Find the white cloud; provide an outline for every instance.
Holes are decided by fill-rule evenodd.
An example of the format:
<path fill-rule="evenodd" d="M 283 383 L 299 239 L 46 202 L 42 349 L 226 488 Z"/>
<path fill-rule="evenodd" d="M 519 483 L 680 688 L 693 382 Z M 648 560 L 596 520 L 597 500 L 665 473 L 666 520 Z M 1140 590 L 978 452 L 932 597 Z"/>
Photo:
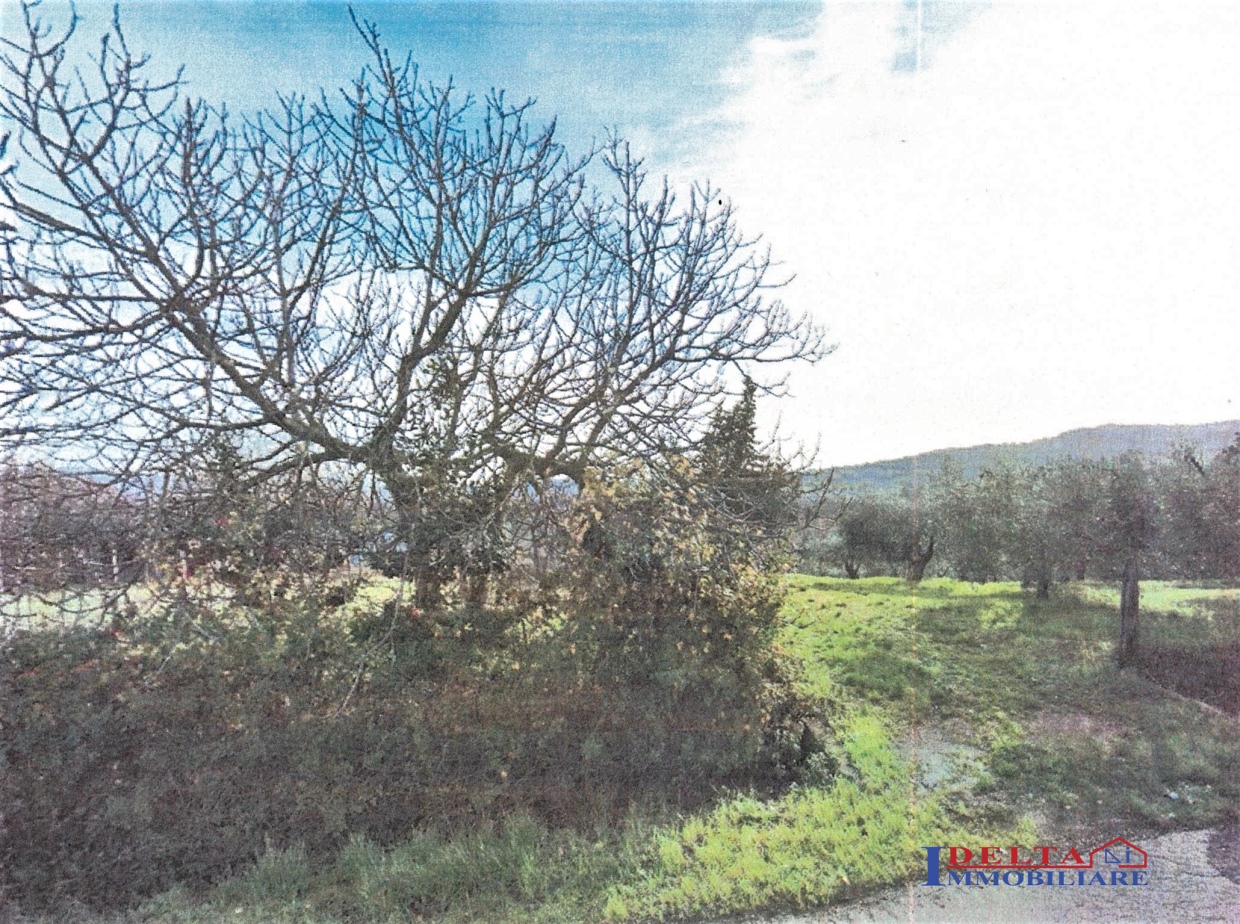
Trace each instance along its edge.
<path fill-rule="evenodd" d="M 826 5 L 812 36 L 794 41 L 757 39 L 731 81 L 733 92 L 717 118 L 734 130 L 692 170 L 713 177 L 734 200 L 746 227 L 762 231 L 797 278 L 784 299 L 827 322 L 840 351 L 818 367 L 794 376 L 795 398 L 782 408 L 783 427 L 812 442 L 821 433 L 824 462 L 862 461 L 942 446 L 1047 435 L 1070 427 L 1108 422 L 1184 422 L 1240 416 L 1240 367 L 1235 320 L 1240 279 L 1240 55 L 1240 13 L 1234 5 L 1173 4 L 1153 5 L 1082 3 L 996 4 L 937 42 L 927 67 L 918 74 L 892 71 L 911 12 L 901 3 Z"/>

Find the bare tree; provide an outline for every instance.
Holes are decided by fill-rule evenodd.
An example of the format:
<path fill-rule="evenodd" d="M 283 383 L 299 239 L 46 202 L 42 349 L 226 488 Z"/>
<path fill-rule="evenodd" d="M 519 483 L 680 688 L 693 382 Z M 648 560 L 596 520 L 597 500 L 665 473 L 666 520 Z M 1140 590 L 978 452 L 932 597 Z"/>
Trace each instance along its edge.
<path fill-rule="evenodd" d="M 73 27 L 57 33 L 24 4 L 21 36 L 5 39 L 0 110 L 10 130 L 10 165 L 0 178 L 6 216 L 0 283 L 0 419 L 6 447 L 33 446 L 41 457 L 111 472 L 165 469 L 218 433 L 241 440 L 253 479 L 332 466 L 367 470 L 383 487 L 401 518 L 400 532 L 426 592 L 473 560 L 485 569 L 505 501 L 521 485 L 560 474 L 578 479 L 592 462 L 691 445 L 726 391 L 726 371 L 824 355 L 820 332 L 766 297 L 773 286 L 769 256 L 738 231 L 730 205 L 710 186 L 681 195 L 652 182 L 624 143 L 613 139 L 594 165 L 603 187 L 588 184 L 585 160 L 571 160 L 550 126 L 531 125 L 529 102 L 513 106 L 498 92 L 479 100 L 421 80 L 413 63 L 392 61 L 373 25 L 358 24 L 372 59 L 352 87 L 316 100 L 283 97 L 275 109 L 242 119 L 182 93 L 178 77 L 156 79 L 115 22 L 87 66 L 74 67 Z"/>
<path fill-rule="evenodd" d="M 10 464 L 0 465 L 0 593 L 35 594 L 68 586 L 120 585 L 140 568 L 141 513 L 121 491 L 101 487 L 87 479 L 59 473 L 38 465 L 21 466 Z"/>

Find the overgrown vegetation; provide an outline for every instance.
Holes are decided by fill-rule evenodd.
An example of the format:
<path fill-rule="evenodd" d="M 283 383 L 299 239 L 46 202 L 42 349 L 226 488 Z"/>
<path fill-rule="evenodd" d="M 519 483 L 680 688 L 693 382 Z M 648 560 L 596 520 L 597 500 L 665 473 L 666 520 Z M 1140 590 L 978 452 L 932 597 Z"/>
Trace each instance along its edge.
<path fill-rule="evenodd" d="M 437 705 L 415 709 L 413 693 L 402 699 L 395 669 L 373 668 L 381 698 L 359 689 L 346 712 L 332 718 L 353 679 L 348 659 L 339 659 L 332 695 L 320 703 L 245 701 L 234 677 L 208 679 L 219 688 L 210 705 L 167 669 L 147 690 L 116 683 L 129 668 L 73 663 L 87 655 L 62 637 L 43 635 L 45 673 L 4 677 L 35 717 L 21 728 L 87 746 L 60 757 L 90 753 L 93 733 L 122 715 L 158 720 L 151 700 L 161 697 L 202 712 L 164 718 L 144 759 L 119 776 L 104 753 L 71 779 L 50 759 L 37 768 L 45 780 L 12 792 L 16 798 L 65 799 L 56 839 L 85 817 L 87 833 L 113 832 L 115 876 L 132 873 L 137 850 L 186 842 L 179 863 L 210 855 L 208 848 L 266 819 L 283 819 L 233 858 L 235 876 L 203 890 L 167 860 L 164 883 L 182 882 L 128 918 L 164 921 L 402 921 L 419 914 L 438 921 L 530 922 L 663 919 L 762 908 L 803 908 L 846 899 L 918 874 L 922 844 L 1028 843 L 1048 837 L 1079 844 L 1217 823 L 1240 807 L 1234 720 L 1170 696 L 1138 675 L 1116 670 L 1111 656 L 1113 588 L 1081 584 L 1042 602 L 1013 584 L 795 577 L 776 627 L 777 642 L 797 667 L 799 694 L 829 717 L 796 785 L 782 792 L 743 784 L 705 802 L 638 807 L 606 800 L 591 762 L 624 759 L 609 748 L 619 705 L 579 688 L 552 710 L 548 666 L 493 662 L 472 688 L 460 664 Z M 1218 644 L 1240 632 L 1233 590 L 1150 584 L 1146 631 L 1152 646 L 1195 652 L 1202 636 Z M 289 683 L 275 651 L 302 635 L 294 632 L 252 673 L 250 690 Z M 326 621 L 341 631 L 377 608 L 370 587 Z M 178 649 L 185 678 L 229 649 L 205 644 Z M 176 776 L 173 761 L 215 761 L 214 772 Z M 106 643 L 111 654 L 140 651 L 136 630 Z M 89 720 L 72 729 L 53 703 L 75 704 Z M 461 761 L 465 747 L 478 747 L 484 772 L 470 775 Z M 450 823 L 427 827 L 414 804 Z M 174 796 L 181 814 L 164 816 L 161 799 Z M 84 703 L 114 698 L 101 718 Z M 5 730 L 16 714 L 6 696 Z"/>
<path fill-rule="evenodd" d="M 726 787 L 774 793 L 804 776 L 826 733 L 817 705 L 799 694 L 775 638 L 797 476 L 755 439 L 755 399 L 780 387 L 780 365 L 829 353 L 815 324 L 772 301 L 772 261 L 712 186 L 655 184 L 621 138 L 574 159 L 524 103 L 428 84 L 411 60 L 393 60 L 372 23 L 353 20 L 368 62 L 351 86 L 240 115 L 187 95 L 178 78 L 129 46 L 118 14 L 89 59 L 68 21 L 26 2 L 1 36 L 0 169 L 0 376 L 0 590 L 5 814 L 0 879 L 6 898 L 32 908 L 74 899 L 118 909 L 175 884 L 204 889 L 273 849 L 325 862 L 356 836 L 387 848 L 416 833 L 451 839 L 520 817 L 579 835 L 626 816 L 702 806 Z M 94 616 L 66 627 L 69 601 Z"/>
<path fill-rule="evenodd" d="M 302 851 L 311 863 L 329 863 L 352 839 L 393 848 L 415 831 L 456 844 L 491 826 L 503 833 L 510 819 L 536 819 L 549 832 L 598 832 L 625 819 L 703 806 L 722 789 L 744 788 L 769 796 L 814 772 L 828 731 L 820 704 L 794 687 L 794 667 L 776 645 L 787 525 L 796 495 L 795 478 L 755 446 L 752 390 L 742 402 L 717 414 L 701 451 L 658 465 L 588 472 L 577 495 L 528 500 L 547 528 L 524 569 L 435 583 L 436 606 L 423 607 L 408 581 L 333 568 L 309 571 L 301 558 L 246 555 L 269 540 L 266 528 L 247 529 L 247 501 L 214 478 L 202 501 L 211 541 L 198 540 L 199 565 L 171 569 L 170 592 L 140 600 L 123 591 L 101 601 L 103 622 L 75 627 L 21 622 L 6 648 L 3 668 L 6 826 L 2 850 L 5 892 L 24 907 L 48 906 L 75 899 L 102 909 L 129 905 L 175 885 L 201 890 L 270 852 Z"/>
<path fill-rule="evenodd" d="M 417 829 L 448 835 L 526 813 L 553 827 L 584 831 L 617 822 L 636 804 L 648 811 L 703 804 L 720 786 L 779 787 L 803 774 L 823 729 L 810 700 L 796 693 L 773 645 L 780 583 L 739 559 L 720 569 L 707 536 L 676 528 L 652 546 L 646 564 L 659 572 L 633 584 L 628 555 L 583 553 L 579 598 L 554 605 L 557 591 L 524 618 L 498 607 L 420 611 L 396 595 L 381 603 L 371 589 L 337 608 L 327 602 L 340 586 L 307 601 L 276 593 L 261 610 L 249 602 L 222 607 L 185 598 L 144 618 L 113 622 L 105 630 L 27 631 L 10 640 L 3 667 L 5 836 L 2 844 L 5 888 L 11 899 L 35 905 L 76 897 L 107 905 L 128 903 L 178 883 L 199 888 L 256 859 L 264 849 L 302 848 L 319 861 L 359 835 L 389 847 Z"/>

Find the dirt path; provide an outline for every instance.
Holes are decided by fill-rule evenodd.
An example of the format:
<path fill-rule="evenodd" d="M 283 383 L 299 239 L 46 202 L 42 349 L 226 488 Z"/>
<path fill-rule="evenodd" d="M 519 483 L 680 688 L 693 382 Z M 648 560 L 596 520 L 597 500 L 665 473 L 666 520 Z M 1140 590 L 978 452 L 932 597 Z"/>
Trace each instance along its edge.
<path fill-rule="evenodd" d="M 1076 887 L 1072 888 L 963 886 L 936 888 L 916 886 L 889 890 L 860 902 L 805 915 L 750 919 L 745 924 L 883 924 L 901 922 L 915 924 L 1077 924 L 1081 922 L 1123 922 L 1193 924 L 1197 922 L 1240 922 L 1240 841 L 1235 832 L 1200 831 L 1177 833 L 1139 842 L 1149 853 L 1149 885 L 1134 887 Z"/>

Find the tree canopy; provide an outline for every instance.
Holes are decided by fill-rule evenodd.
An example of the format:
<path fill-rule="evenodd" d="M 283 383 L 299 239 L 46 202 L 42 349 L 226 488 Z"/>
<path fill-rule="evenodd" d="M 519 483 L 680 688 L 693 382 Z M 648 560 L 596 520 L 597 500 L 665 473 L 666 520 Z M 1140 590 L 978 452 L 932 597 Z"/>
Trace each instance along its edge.
<path fill-rule="evenodd" d="M 766 250 L 739 230 L 730 202 L 708 184 L 680 192 L 654 179 L 619 137 L 586 157 L 570 157 L 550 124 L 536 124 L 530 102 L 512 103 L 499 91 L 480 99 L 422 79 L 414 62 L 392 58 L 373 24 L 356 24 L 371 59 L 352 86 L 313 99 L 283 97 L 268 111 L 237 117 L 220 105 L 193 98 L 129 46 L 118 18 L 86 64 L 72 25 L 58 31 L 23 4 L 19 32 L 4 40 L 1 102 L 10 164 L 0 177 L 5 214 L 0 269 L 0 450 L 34 447 L 37 457 L 109 473 L 165 471 L 222 436 L 243 447 L 251 479 L 334 466 L 369 472 L 421 537 L 427 567 L 495 517 L 498 506 L 523 483 L 564 474 L 579 481 L 588 466 L 609 459 L 649 456 L 690 447 L 744 373 L 769 390 L 781 385 L 778 364 L 827 353 L 819 330 L 769 297 L 779 283 Z"/>

